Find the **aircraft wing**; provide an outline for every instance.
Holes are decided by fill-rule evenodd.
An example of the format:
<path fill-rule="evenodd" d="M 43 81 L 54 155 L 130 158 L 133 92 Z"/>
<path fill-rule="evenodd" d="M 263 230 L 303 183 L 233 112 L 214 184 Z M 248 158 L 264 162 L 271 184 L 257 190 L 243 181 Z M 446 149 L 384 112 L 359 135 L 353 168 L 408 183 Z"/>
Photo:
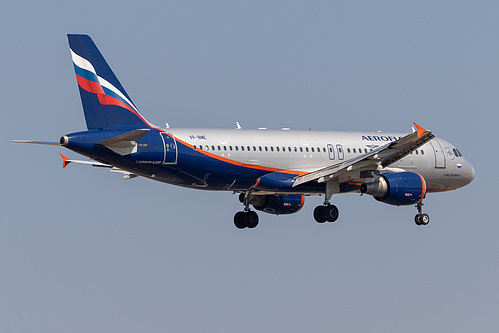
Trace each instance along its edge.
<path fill-rule="evenodd" d="M 380 166 L 385 167 L 401 159 L 429 141 L 435 136 L 432 133 L 414 122 L 417 130 L 397 140 L 379 147 L 367 153 L 339 163 L 296 177 L 292 186 L 294 187 L 312 181 L 316 181 L 320 183 L 325 182 L 334 178 L 345 172 L 347 172 L 362 168 L 372 167 L 376 169 Z"/>

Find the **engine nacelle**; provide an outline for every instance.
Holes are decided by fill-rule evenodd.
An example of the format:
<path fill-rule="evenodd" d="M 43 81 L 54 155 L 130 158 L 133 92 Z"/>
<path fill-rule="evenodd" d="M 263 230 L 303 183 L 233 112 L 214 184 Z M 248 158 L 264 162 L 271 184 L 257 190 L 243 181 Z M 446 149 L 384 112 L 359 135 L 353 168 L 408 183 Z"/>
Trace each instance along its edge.
<path fill-rule="evenodd" d="M 411 172 L 401 172 L 397 173 L 386 173 L 377 175 L 373 182 L 365 183 L 361 185 L 360 192 L 372 195 L 377 200 L 392 205 L 412 205 L 418 203 L 426 195 L 426 184 L 424 178 L 419 174 Z"/>
<path fill-rule="evenodd" d="M 292 214 L 297 212 L 303 207 L 304 201 L 304 195 L 281 195 L 277 196 L 273 195 L 252 195 L 250 194 L 248 199 L 250 204 L 256 209 L 270 214 L 282 215 L 287 214 Z M 243 202 L 244 200 L 244 194 L 241 194 L 240 201 Z"/>

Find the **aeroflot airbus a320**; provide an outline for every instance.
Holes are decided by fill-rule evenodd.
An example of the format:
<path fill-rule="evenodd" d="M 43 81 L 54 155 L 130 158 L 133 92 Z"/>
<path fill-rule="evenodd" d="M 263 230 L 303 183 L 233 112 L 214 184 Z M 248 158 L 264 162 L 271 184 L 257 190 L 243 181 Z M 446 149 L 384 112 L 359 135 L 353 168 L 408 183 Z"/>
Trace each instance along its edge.
<path fill-rule="evenodd" d="M 411 134 L 368 132 L 325 132 L 278 130 L 238 130 L 160 128 L 149 123 L 140 113 L 89 36 L 70 34 L 68 39 L 88 130 L 62 136 L 59 143 L 14 140 L 18 142 L 59 145 L 92 159 L 88 161 L 71 160 L 61 154 L 64 168 L 69 163 L 80 163 L 109 168 L 113 171 L 122 173 L 125 180 L 139 176 L 166 183 L 196 189 L 241 193 L 238 198 L 245 208 L 233 216 L 236 228 L 255 228 L 260 220 L 253 209 L 272 214 L 290 214 L 298 212 L 303 207 L 305 195 L 324 195 L 324 203 L 314 209 L 314 218 L 319 223 L 336 221 L 339 216 L 338 208 L 329 202 L 333 194 L 354 192 L 371 195 L 378 201 L 392 205 L 416 205 L 418 212 L 414 221 L 419 225 L 427 225 L 430 217 L 422 211 L 422 201 L 428 193 L 449 191 L 465 186 L 474 179 L 475 172 L 472 166 L 451 143 L 437 137 L 416 123 Z"/>

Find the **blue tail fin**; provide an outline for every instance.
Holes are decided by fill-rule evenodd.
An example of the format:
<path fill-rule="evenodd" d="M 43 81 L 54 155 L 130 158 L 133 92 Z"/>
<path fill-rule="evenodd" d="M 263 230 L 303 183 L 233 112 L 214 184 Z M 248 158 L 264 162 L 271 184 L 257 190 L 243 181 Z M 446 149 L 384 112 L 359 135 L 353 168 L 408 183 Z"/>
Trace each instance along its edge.
<path fill-rule="evenodd" d="M 88 130 L 118 128 L 146 128 L 151 126 L 139 112 L 90 37 L 86 35 L 81 35 L 69 34 L 68 37 L 71 53 L 87 125 Z"/>

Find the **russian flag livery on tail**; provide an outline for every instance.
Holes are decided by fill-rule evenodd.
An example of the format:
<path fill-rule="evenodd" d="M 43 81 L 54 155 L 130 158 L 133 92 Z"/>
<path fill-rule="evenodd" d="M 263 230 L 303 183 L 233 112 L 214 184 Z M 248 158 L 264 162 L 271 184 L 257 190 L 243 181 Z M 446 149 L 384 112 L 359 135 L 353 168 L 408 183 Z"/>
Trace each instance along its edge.
<path fill-rule="evenodd" d="M 90 130 L 123 127 L 137 128 L 149 125 L 139 112 L 103 57 L 90 37 L 86 35 L 68 35 L 71 53 L 88 129 Z"/>
<path fill-rule="evenodd" d="M 68 34 L 71 55 L 81 98 L 87 130 L 62 136 L 59 142 L 12 140 L 15 142 L 62 146 L 91 160 L 75 160 L 62 155 L 64 168 L 72 162 L 107 168 L 123 175 L 123 179 L 141 177 L 187 188 L 238 193 L 243 209 L 234 215 L 234 225 L 240 229 L 257 227 L 260 218 L 255 210 L 274 215 L 294 214 L 301 210 L 306 196 L 323 196 L 323 203 L 315 207 L 313 215 L 316 222 L 336 222 L 340 211 L 331 202 L 333 195 L 348 193 L 368 194 L 383 203 L 395 206 L 415 205 L 418 211 L 414 219 L 417 225 L 429 224 L 429 216 L 421 209 L 428 193 L 437 193 L 457 189 L 470 183 L 476 175 L 473 167 L 451 143 L 436 137 L 429 131 L 417 124 L 411 133 L 346 132 L 342 131 L 245 130 L 238 125 L 236 129 L 160 128 L 151 124 L 142 116 L 90 37 L 86 35 Z"/>

